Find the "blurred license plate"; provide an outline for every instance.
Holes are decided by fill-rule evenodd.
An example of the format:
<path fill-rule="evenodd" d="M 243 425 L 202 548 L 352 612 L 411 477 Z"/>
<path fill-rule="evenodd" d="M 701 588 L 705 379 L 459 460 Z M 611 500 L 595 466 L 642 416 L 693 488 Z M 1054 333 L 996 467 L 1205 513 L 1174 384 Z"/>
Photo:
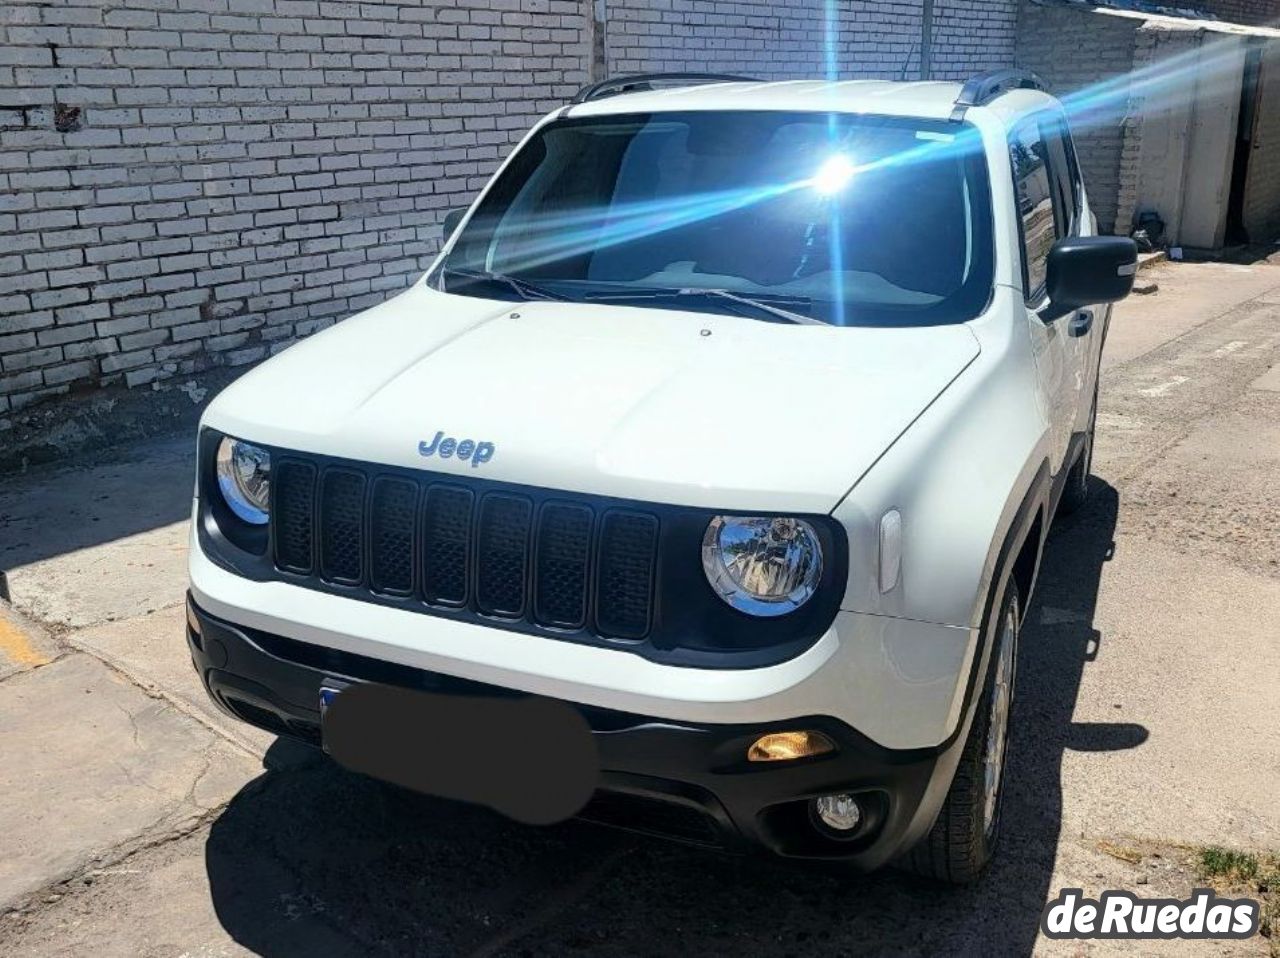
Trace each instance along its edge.
<path fill-rule="evenodd" d="M 599 758 L 592 730 L 579 711 L 567 703 L 535 696 L 469 696 L 421 691 L 366 682 L 324 681 L 320 688 L 324 751 L 347 769 L 434 796 L 483 804 L 523 823 L 549 824 L 569 818 L 581 810 L 595 789 L 599 773 Z"/>

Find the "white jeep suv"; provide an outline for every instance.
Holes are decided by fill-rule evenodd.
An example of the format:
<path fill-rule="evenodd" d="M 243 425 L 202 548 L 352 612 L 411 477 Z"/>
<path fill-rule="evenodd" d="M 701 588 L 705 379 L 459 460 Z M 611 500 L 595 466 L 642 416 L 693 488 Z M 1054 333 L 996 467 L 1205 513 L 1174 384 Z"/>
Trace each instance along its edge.
<path fill-rule="evenodd" d="M 467 211 L 446 218 L 448 240 L 429 272 L 404 293 L 274 357 L 227 388 L 203 415 L 191 551 L 188 640 L 200 676 L 217 703 L 246 722 L 322 744 L 344 765 L 429 792 L 487 804 L 525 822 L 549 822 L 576 815 L 720 846 L 761 846 L 783 856 L 843 860 L 866 870 L 894 860 L 948 881 L 972 881 L 989 861 L 997 838 L 1019 633 L 1050 521 L 1086 498 L 1100 356 L 1112 303 L 1130 292 L 1137 256 L 1130 240 L 1097 235 L 1062 107 L 1029 75 L 1007 70 L 960 83 L 762 82 L 697 74 L 628 77 L 596 85 L 534 126 Z"/>

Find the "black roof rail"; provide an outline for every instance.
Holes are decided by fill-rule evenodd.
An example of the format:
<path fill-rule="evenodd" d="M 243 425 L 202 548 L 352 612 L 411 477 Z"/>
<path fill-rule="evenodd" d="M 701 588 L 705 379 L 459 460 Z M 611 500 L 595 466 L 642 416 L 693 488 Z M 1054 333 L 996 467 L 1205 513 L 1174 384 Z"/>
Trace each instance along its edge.
<path fill-rule="evenodd" d="M 610 78 L 585 87 L 572 99 L 572 104 L 579 104 L 603 97 L 636 90 L 646 90 L 653 89 L 655 83 L 674 83 L 688 85 L 717 82 L 761 82 L 754 78 L 735 75 L 691 72 L 672 72 L 629 75 Z"/>
<path fill-rule="evenodd" d="M 950 117 L 954 121 L 960 121 L 969 107 L 986 105 L 999 96 L 1011 90 L 1024 89 L 1047 91 L 1047 86 L 1041 78 L 1031 71 L 1017 68 L 1007 68 L 983 73 L 973 77 L 966 82 L 955 102 L 955 109 Z"/>

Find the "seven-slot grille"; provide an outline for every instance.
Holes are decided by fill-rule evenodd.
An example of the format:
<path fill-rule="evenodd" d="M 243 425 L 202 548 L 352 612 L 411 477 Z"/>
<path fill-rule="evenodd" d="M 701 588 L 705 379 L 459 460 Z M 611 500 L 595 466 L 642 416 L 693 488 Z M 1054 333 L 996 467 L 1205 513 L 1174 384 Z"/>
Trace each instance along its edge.
<path fill-rule="evenodd" d="M 273 550 L 276 567 L 286 572 L 447 609 L 466 609 L 482 615 L 563 630 L 590 629 L 607 637 L 641 639 L 651 630 L 658 520 L 649 513 L 615 508 L 596 509 L 588 503 L 558 497 L 476 489 L 461 482 L 378 475 L 344 465 L 325 466 L 287 455 L 278 460 L 273 475 Z"/>

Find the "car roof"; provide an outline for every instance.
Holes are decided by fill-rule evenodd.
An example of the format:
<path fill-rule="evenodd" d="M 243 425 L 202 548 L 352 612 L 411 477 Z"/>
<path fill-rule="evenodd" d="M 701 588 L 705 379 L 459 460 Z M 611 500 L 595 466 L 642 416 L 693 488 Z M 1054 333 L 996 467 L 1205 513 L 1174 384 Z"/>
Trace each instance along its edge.
<path fill-rule="evenodd" d="M 633 91 L 604 96 L 571 106 L 569 113 L 575 117 L 684 110 L 730 111 L 734 110 L 805 111 L 829 111 L 945 120 L 951 118 L 963 88 L 959 82 L 931 81 L 902 82 L 866 80 L 835 81 L 817 80 L 758 82 L 710 82 Z M 1054 101 L 1047 94 L 1030 90 L 1010 91 L 975 109 L 988 109 L 1001 114 L 1023 113 Z"/>

